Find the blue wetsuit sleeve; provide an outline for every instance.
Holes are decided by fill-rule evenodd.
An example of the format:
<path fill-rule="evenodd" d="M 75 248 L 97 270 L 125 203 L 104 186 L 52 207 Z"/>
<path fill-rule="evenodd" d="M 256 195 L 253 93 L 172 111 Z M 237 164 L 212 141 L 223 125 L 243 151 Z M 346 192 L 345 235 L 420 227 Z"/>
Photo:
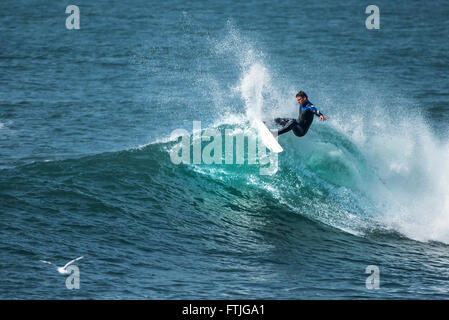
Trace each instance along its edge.
<path fill-rule="evenodd" d="M 310 109 L 315 115 L 319 117 L 320 116 L 324 116 L 317 108 L 312 105 L 310 108 Z"/>

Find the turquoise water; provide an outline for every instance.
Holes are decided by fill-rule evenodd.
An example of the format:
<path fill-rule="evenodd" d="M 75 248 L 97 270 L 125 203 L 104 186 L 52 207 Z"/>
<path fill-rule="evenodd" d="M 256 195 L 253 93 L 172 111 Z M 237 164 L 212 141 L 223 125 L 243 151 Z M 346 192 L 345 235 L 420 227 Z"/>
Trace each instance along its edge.
<path fill-rule="evenodd" d="M 5 1 L 0 4 L 0 298 L 7 299 L 266 299 L 446 299 L 449 288 L 449 160 L 448 125 L 449 81 L 448 2 L 438 1 L 424 5 L 416 1 L 376 2 L 380 10 L 380 30 L 366 30 L 366 3 L 270 1 L 145 2 L 136 0 L 116 3 L 80 1 L 80 30 L 65 29 L 65 5 L 54 1 Z M 174 129 L 193 131 L 193 121 L 201 121 L 202 129 L 242 131 L 251 134 L 247 115 L 256 112 L 265 120 L 280 116 L 297 117 L 295 94 L 299 89 L 307 92 L 311 101 L 330 118 L 325 122 L 314 121 L 306 137 L 298 138 L 289 132 L 278 139 L 285 151 L 278 156 L 278 171 L 272 175 L 260 175 L 260 164 L 173 164 L 170 155 L 178 140 L 170 136 Z M 80 271 L 80 290 L 67 290 L 64 276 L 39 260 L 48 260 L 60 266 L 79 256 L 85 257 L 76 263 Z M 380 271 L 380 289 L 370 290 L 365 286 L 367 266 L 376 265 Z"/>

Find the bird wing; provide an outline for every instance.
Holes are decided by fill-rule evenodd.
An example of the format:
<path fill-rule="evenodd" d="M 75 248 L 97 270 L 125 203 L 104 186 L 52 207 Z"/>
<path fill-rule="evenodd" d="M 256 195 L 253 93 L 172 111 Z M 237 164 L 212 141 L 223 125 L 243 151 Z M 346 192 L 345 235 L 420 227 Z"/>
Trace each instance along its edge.
<path fill-rule="evenodd" d="M 84 256 L 81 256 L 77 258 L 70 261 L 63 267 L 65 269 L 66 268 L 71 264 L 78 260 L 82 259 Z"/>
<path fill-rule="evenodd" d="M 54 265 L 53 263 L 46 261 L 42 260 L 38 260 L 40 261 L 47 264 Z"/>

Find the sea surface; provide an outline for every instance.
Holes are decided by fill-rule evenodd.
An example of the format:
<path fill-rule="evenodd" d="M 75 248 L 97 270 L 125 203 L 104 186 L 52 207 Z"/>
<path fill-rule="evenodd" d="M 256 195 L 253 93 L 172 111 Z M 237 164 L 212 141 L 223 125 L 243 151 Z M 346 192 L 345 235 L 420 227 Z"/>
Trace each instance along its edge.
<path fill-rule="evenodd" d="M 449 1 L 375 1 L 204 1 L 79 1 L 80 29 L 66 29 L 68 1 L 0 1 L 0 299 L 448 299 L 449 285 Z M 182 140 L 175 134 L 182 131 L 192 145 L 204 132 L 245 133 L 248 144 L 258 136 L 251 126 L 251 117 L 256 115 L 274 129 L 274 117 L 297 117 L 295 93 L 304 89 L 312 103 L 329 118 L 322 123 L 317 117 L 305 137 L 299 138 L 290 133 L 278 137 L 282 148 L 274 175 L 261 174 L 262 163 L 212 163 L 174 163 L 173 156 Z M 41 259 L 62 266 L 79 255 L 84 257 L 71 265 L 79 269 L 79 289 L 66 287 L 69 278 Z M 367 29 L 365 8 L 374 3 L 380 10 L 380 29 Z"/>

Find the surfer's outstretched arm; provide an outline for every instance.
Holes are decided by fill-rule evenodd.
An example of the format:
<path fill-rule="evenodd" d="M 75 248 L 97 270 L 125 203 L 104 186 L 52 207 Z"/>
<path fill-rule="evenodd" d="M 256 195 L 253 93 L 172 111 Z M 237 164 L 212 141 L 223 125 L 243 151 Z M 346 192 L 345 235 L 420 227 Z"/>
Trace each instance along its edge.
<path fill-rule="evenodd" d="M 315 108 L 314 106 L 310 108 L 311 111 L 323 121 L 327 119 L 328 118 L 317 109 L 316 110 L 316 106 Z"/>

